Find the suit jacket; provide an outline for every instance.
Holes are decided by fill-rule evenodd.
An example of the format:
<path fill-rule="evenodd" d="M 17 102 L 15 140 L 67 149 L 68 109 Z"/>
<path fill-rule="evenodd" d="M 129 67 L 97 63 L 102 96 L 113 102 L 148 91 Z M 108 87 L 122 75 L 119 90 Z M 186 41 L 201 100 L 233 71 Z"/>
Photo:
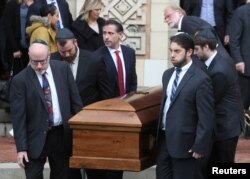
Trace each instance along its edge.
<path fill-rule="evenodd" d="M 6 47 L 10 53 L 10 56 L 13 57 L 13 52 L 15 52 L 19 50 L 21 50 L 21 31 L 20 12 L 20 4 L 17 3 L 16 0 L 12 0 L 7 3 L 5 11 L 3 18 L 4 18 L 4 24 L 6 39 L 8 45 Z"/>
<path fill-rule="evenodd" d="M 229 33 L 230 37 L 230 46 L 231 54 L 235 63 L 244 62 L 245 64 L 245 74 L 243 75 L 250 76 L 250 39 L 249 41 L 250 36 L 249 31 L 250 33 L 250 25 L 249 21 L 250 15 L 250 3 L 246 3 L 248 4 L 242 6 L 235 10 L 230 25 L 230 29 Z"/>
<path fill-rule="evenodd" d="M 166 124 L 165 128 L 166 138 L 166 143 L 168 151 L 171 157 L 176 158 L 191 158 L 192 156 L 187 152 L 191 149 L 195 152 L 205 155 L 209 154 L 208 153 L 209 144 L 211 143 L 213 127 L 214 127 L 214 102 L 212 84 L 211 80 L 208 75 L 194 64 L 192 64 L 186 73 L 183 77 L 180 83 L 177 88 L 175 95 L 169 108 L 166 115 Z M 166 90 L 170 79 L 174 71 L 174 67 L 165 71 L 163 75 L 162 81 L 163 85 L 163 96 L 161 104 L 160 112 L 160 116 L 158 126 L 158 131 L 161 130 L 160 128 L 162 121 L 164 105 L 167 98 Z"/>
<path fill-rule="evenodd" d="M 137 78 L 135 66 L 136 62 L 135 55 L 135 51 L 132 49 L 123 45 L 121 45 L 121 47 L 123 55 L 125 65 L 126 77 L 125 88 L 126 86 L 125 92 L 128 93 L 135 91 L 136 91 L 137 87 Z M 95 51 L 96 54 L 103 57 L 107 68 L 108 75 L 112 82 L 112 90 L 113 88 L 114 97 L 120 96 L 117 70 L 111 55 L 107 47 L 106 46 L 102 46 L 104 47 L 101 47 Z"/>
<path fill-rule="evenodd" d="M 239 84 L 236 71 L 233 63 L 228 63 L 228 60 L 224 59 L 218 52 L 210 64 L 208 71 L 213 83 L 215 102 L 216 121 L 215 130 L 215 140 L 224 140 L 229 139 L 233 137 L 239 136 L 241 132 L 243 123 L 243 108 L 240 96 Z"/>
<path fill-rule="evenodd" d="M 82 102 L 84 106 L 101 100 L 108 99 L 112 97 L 113 93 L 111 86 L 111 83 L 108 77 L 105 64 L 102 58 L 86 50 L 79 49 L 79 60 L 76 77 L 76 82 L 80 96 L 81 96 Z M 59 53 L 59 52 L 52 54 L 51 59 L 59 60 L 63 60 L 63 59 Z"/>
<path fill-rule="evenodd" d="M 7 5 L 7 0 L 1 0 L 0 3 L 0 18 L 1 18 L 3 13 L 5 9 L 6 3 Z"/>
<path fill-rule="evenodd" d="M 49 116 L 45 99 L 43 91 L 36 74 L 34 70 L 29 66 L 19 73 L 13 78 L 10 91 L 10 97 L 11 119 L 13 124 L 15 140 L 16 144 L 17 152 L 23 151 L 27 151 L 29 157 L 36 158 L 40 155 L 45 143 L 46 137 L 48 130 L 48 122 Z M 51 60 L 50 65 L 52 71 L 57 93 L 62 119 L 64 131 L 65 145 L 67 150 L 71 153 L 72 144 L 72 140 L 71 131 L 69 127 L 68 122 L 69 118 L 81 110 L 82 106 L 81 100 L 75 83 L 73 77 L 71 70 L 66 62 L 52 61 Z"/>
<path fill-rule="evenodd" d="M 228 59 L 232 58 L 230 56 L 224 47 L 221 41 L 220 40 L 218 35 L 214 29 L 209 23 L 198 17 L 194 16 L 184 16 L 182 20 L 181 28 L 180 31 L 185 32 L 191 35 L 192 37 L 198 31 L 196 30 L 205 29 L 211 29 L 212 32 L 216 35 L 218 42 L 217 50 L 219 51 L 221 55 L 227 59 Z"/>
<path fill-rule="evenodd" d="M 72 24 L 72 30 L 77 40 L 79 48 L 84 49 L 91 51 L 95 51 L 96 50 L 100 47 L 104 45 L 102 33 L 102 28 L 104 24 L 105 20 L 102 18 L 98 18 L 97 21 L 99 29 L 99 33 L 95 32 L 88 24 L 85 20 L 81 20 L 81 16 L 80 15 Z"/>
<path fill-rule="evenodd" d="M 234 7 L 234 5 L 233 0 L 214 0 L 214 14 L 216 26 L 216 30 L 219 36 L 221 41 L 225 38 L 223 37 L 228 34 L 227 25 L 228 27 L 231 18 Z M 186 11 L 187 15 L 191 15 L 195 16 L 200 17 L 201 14 L 202 0 L 183 0 L 183 9 Z"/>
<path fill-rule="evenodd" d="M 71 28 L 72 20 L 73 22 L 72 16 L 70 12 L 69 6 L 67 1 L 65 0 L 57 0 L 57 2 L 59 9 L 62 21 L 62 25 L 63 23 L 64 27 L 66 27 L 70 29 Z M 27 15 L 27 26 L 31 25 L 30 24 L 29 20 L 31 15 L 40 15 L 40 8 L 48 2 L 45 0 L 36 0 L 29 8 Z"/>

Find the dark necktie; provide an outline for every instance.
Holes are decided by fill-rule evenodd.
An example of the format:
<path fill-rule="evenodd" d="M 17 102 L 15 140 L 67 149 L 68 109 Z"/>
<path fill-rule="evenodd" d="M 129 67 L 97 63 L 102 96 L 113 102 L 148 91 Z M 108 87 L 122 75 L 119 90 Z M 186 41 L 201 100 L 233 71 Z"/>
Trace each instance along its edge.
<path fill-rule="evenodd" d="M 120 96 L 123 96 L 125 94 L 124 81 L 123 72 L 123 68 L 120 56 L 119 55 L 119 51 L 115 51 L 117 64 L 118 80 L 119 88 L 120 92 Z"/>
<path fill-rule="evenodd" d="M 181 71 L 181 68 L 176 68 L 175 71 L 176 71 L 176 75 L 172 86 L 172 89 L 170 99 L 171 103 L 174 96 L 178 85 L 179 75 Z"/>
<path fill-rule="evenodd" d="M 52 99 L 50 86 L 48 80 L 46 76 L 46 71 L 42 76 L 42 82 L 43 90 L 45 98 L 45 99 L 47 106 L 49 117 L 49 126 L 53 126 L 53 110 Z"/>

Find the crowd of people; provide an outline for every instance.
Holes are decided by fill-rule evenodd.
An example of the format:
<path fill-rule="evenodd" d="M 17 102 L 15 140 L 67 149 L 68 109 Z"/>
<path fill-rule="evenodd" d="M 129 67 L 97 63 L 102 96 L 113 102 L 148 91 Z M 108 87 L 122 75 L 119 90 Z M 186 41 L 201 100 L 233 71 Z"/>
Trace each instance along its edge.
<path fill-rule="evenodd" d="M 74 169 L 69 167 L 69 158 L 72 154 L 72 134 L 68 122 L 69 118 L 80 111 L 85 106 L 98 101 L 122 96 L 137 90 L 136 57 L 135 50 L 122 44 L 123 32 L 123 26 L 118 20 L 101 18 L 102 0 L 86 0 L 82 6 L 78 17 L 73 21 L 67 0 L 7 0 L 1 2 L 1 25 L 0 29 L 1 39 L 0 47 L 1 67 L 1 79 L 7 79 L 11 67 L 13 66 L 14 74 L 10 90 L 10 109 L 17 152 L 17 163 L 23 168 L 28 179 L 42 179 L 44 164 L 48 160 L 51 170 L 49 178 L 82 179 L 81 169 Z M 170 54 L 170 60 L 173 66 L 165 71 L 162 78 L 163 93 L 155 139 L 157 148 L 156 171 L 156 179 L 181 179 L 185 178 L 196 179 L 202 179 L 207 178 L 207 166 L 208 162 L 233 163 L 239 137 L 245 129 L 245 136 L 250 135 L 250 130 L 244 127 L 244 110 L 248 110 L 250 105 L 250 55 L 249 24 L 250 1 L 217 0 L 190 1 L 180 0 L 180 6 L 169 6 L 164 9 L 164 19 L 169 27 L 179 31 L 171 37 L 169 46 Z M 122 179 L 124 171 L 85 169 L 88 179 Z"/>

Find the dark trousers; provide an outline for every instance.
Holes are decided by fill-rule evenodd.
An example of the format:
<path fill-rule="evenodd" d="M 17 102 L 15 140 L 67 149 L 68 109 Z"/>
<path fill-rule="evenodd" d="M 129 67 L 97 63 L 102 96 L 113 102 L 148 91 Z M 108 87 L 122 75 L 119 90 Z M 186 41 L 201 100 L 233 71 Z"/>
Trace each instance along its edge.
<path fill-rule="evenodd" d="M 243 102 L 243 105 L 245 110 L 249 110 L 250 104 L 250 77 L 239 75 L 239 81 L 241 93 L 241 97 Z M 250 137 L 250 127 L 248 126 L 247 125 L 244 129 L 244 133 L 245 137 Z"/>
<path fill-rule="evenodd" d="M 220 141 L 215 141 L 213 144 L 212 150 L 209 162 L 228 163 L 234 163 L 236 149 L 238 141 L 238 137 L 234 137 L 232 138 Z"/>
<path fill-rule="evenodd" d="M 239 75 L 239 81 L 241 96 L 243 103 L 244 109 L 247 110 L 248 110 L 248 109 L 250 105 L 250 77 Z"/>
<path fill-rule="evenodd" d="M 29 179 L 43 179 L 43 175 L 44 165 L 48 157 L 48 159 L 50 167 L 50 179 L 68 179 L 69 171 L 68 162 L 69 164 L 69 155 L 67 155 L 66 151 L 65 151 L 63 127 L 62 126 L 57 128 L 56 128 L 48 132 L 45 144 L 43 150 L 41 154 L 38 158 L 34 159 L 29 157 L 29 162 L 25 164 L 25 170 L 26 178 Z"/>
<path fill-rule="evenodd" d="M 123 175 L 123 171 L 108 170 L 104 170 L 90 169 L 85 169 L 86 173 L 88 179 L 122 179 Z"/>
<path fill-rule="evenodd" d="M 166 141 L 164 134 L 160 134 L 158 142 L 156 166 L 156 179 L 196 179 L 198 175 L 198 172 L 199 168 L 198 166 L 199 162 L 200 161 L 193 158 L 172 158 L 169 154 L 166 145 Z"/>

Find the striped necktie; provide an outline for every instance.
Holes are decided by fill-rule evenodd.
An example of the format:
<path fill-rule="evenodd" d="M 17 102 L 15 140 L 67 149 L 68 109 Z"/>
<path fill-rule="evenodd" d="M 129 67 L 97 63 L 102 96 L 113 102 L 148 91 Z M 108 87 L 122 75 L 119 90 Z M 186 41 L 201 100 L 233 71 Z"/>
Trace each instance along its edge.
<path fill-rule="evenodd" d="M 171 103 L 173 99 L 178 85 L 179 75 L 181 71 L 181 68 L 176 68 L 175 70 L 176 72 L 176 74 L 172 87 L 171 95 L 170 98 Z"/>

